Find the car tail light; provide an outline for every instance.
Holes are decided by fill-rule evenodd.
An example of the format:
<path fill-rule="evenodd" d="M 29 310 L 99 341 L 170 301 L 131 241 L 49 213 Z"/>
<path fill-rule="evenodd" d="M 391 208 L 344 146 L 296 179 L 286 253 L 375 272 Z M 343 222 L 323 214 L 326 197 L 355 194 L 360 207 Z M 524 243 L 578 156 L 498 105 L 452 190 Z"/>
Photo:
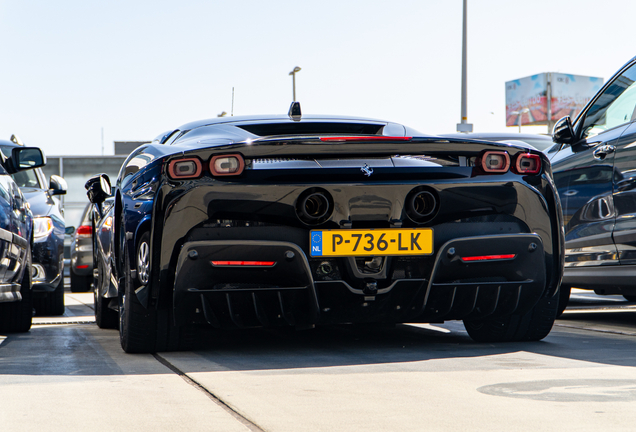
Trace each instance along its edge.
<path fill-rule="evenodd" d="M 461 257 L 462 262 L 474 262 L 482 261 L 505 260 L 510 260 L 515 258 L 517 256 L 514 254 L 504 254 L 500 255 L 489 255 L 479 256 Z"/>
<path fill-rule="evenodd" d="M 226 155 L 219 155 L 211 157 L 209 164 L 210 172 L 215 176 L 221 176 L 238 175 L 243 172 L 245 165 L 242 155 L 238 154 L 230 154 Z"/>
<path fill-rule="evenodd" d="M 211 261 L 212 265 L 216 267 L 216 266 L 227 267 L 239 266 L 250 267 L 272 267 L 277 263 L 274 261 Z"/>
<path fill-rule="evenodd" d="M 78 269 L 87 269 L 88 267 L 88 265 L 79 265 L 75 267 Z"/>
<path fill-rule="evenodd" d="M 91 236 L 92 232 L 92 227 L 88 225 L 82 225 L 77 228 L 76 233 L 75 233 L 77 237 L 87 237 Z"/>
<path fill-rule="evenodd" d="M 171 161 L 168 167 L 168 173 L 171 178 L 176 180 L 185 179 L 190 179 L 197 178 L 201 175 L 202 171 L 202 165 L 201 161 L 197 158 L 185 158 Z"/>
<path fill-rule="evenodd" d="M 516 157 L 515 169 L 516 173 L 521 174 L 538 174 L 541 170 L 542 165 L 541 161 L 541 157 L 539 155 L 527 153 L 528 154 L 522 153 Z"/>
<path fill-rule="evenodd" d="M 483 171 L 487 173 L 505 173 L 509 170 L 510 166 L 510 158 L 507 152 L 503 151 L 487 151 L 482 154 L 480 161 L 480 166 Z"/>
<path fill-rule="evenodd" d="M 324 142 L 332 142 L 363 141 L 410 141 L 413 137 L 406 137 L 384 136 L 349 136 L 339 137 L 332 136 L 328 137 L 321 137 L 320 140 Z"/>

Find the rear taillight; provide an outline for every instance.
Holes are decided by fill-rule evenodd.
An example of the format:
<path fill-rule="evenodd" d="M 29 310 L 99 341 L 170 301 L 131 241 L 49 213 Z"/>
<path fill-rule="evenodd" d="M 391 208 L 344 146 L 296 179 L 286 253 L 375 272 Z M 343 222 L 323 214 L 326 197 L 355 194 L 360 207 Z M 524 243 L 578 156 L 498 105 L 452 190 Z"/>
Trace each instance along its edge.
<path fill-rule="evenodd" d="M 76 232 L 76 236 L 81 237 L 87 237 L 92 235 L 92 227 L 88 225 L 82 225 L 77 228 Z"/>
<path fill-rule="evenodd" d="M 539 155 L 527 153 L 528 154 L 520 154 L 516 157 L 516 161 L 514 169 L 517 174 L 538 174 L 541 170 L 542 165 L 541 162 L 541 158 Z"/>
<path fill-rule="evenodd" d="M 211 261 L 212 265 L 216 267 L 272 267 L 277 263 L 274 261 Z"/>
<path fill-rule="evenodd" d="M 495 174 L 500 173 L 505 173 L 509 170 L 510 166 L 510 158 L 507 152 L 503 151 L 487 151 L 483 153 L 479 159 L 479 165 L 482 170 L 487 173 Z"/>
<path fill-rule="evenodd" d="M 201 161 L 197 158 L 185 158 L 171 161 L 168 167 L 168 173 L 170 178 L 178 180 L 185 179 L 190 179 L 197 178 L 201 175 L 202 171 L 202 165 Z"/>
<path fill-rule="evenodd" d="M 514 254 L 500 254 L 498 255 L 489 255 L 479 256 L 461 257 L 462 262 L 480 262 L 487 261 L 508 260 L 512 260 L 517 256 Z"/>
<path fill-rule="evenodd" d="M 210 159 L 209 166 L 210 172 L 215 176 L 221 176 L 238 175 L 242 173 L 245 165 L 242 155 L 238 154 L 229 154 L 227 155 L 220 155 L 214 156 Z"/>
<path fill-rule="evenodd" d="M 321 137 L 320 140 L 324 142 L 335 142 L 368 141 L 411 141 L 412 137 L 406 137 L 384 136 L 346 136 L 342 137 L 331 136 L 327 137 Z"/>

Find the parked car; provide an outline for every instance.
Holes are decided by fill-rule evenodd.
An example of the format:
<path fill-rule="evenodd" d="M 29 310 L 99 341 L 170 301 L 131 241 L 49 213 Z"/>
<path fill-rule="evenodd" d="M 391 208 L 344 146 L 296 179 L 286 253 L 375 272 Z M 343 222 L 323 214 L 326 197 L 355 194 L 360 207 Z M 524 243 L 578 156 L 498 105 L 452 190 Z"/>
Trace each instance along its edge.
<path fill-rule="evenodd" d="M 90 291 L 93 281 L 93 256 L 92 235 L 93 231 L 92 220 L 92 204 L 88 202 L 81 217 L 79 226 L 73 230 L 70 252 L 70 280 L 71 286 L 70 288 L 72 292 L 85 292 Z"/>
<path fill-rule="evenodd" d="M 20 188 L 28 202 L 33 215 L 32 281 L 33 285 L 33 306 L 37 315 L 64 315 L 64 282 L 63 269 L 64 265 L 63 250 L 65 223 L 60 202 L 55 196 L 67 194 L 67 184 L 61 176 L 52 175 L 48 182 L 40 167 L 35 169 L 19 171 L 11 175 Z M 6 156 L 10 155 L 13 150 L 23 145 L 14 134 L 12 141 L 0 140 L 0 150 Z"/>
<path fill-rule="evenodd" d="M 0 332 L 26 332 L 31 328 L 33 310 L 31 286 L 31 253 L 33 245 L 33 217 L 27 201 L 10 175 L 26 171 L 45 165 L 45 159 L 40 149 L 31 147 L 15 147 L 7 157 L 0 151 Z"/>
<path fill-rule="evenodd" d="M 558 152 L 551 154 L 554 176 L 564 212 L 566 247 L 565 268 L 562 287 L 561 312 L 565 307 L 572 287 L 594 290 L 598 294 L 619 294 L 632 301 L 636 299 L 636 188 L 636 57 L 620 69 L 585 107 L 574 122 L 568 117 L 561 118 L 555 125 L 553 139 L 559 145 Z"/>
<path fill-rule="evenodd" d="M 108 226 L 110 251 L 99 250 L 102 240 L 95 243 L 99 277 L 96 313 L 119 313 L 109 321 L 119 323 L 121 345 L 126 352 L 149 352 L 189 347 L 196 338 L 197 327 L 244 328 L 259 326 L 289 326 L 306 329 L 321 324 L 431 322 L 462 319 L 469 335 L 476 341 L 509 341 L 540 340 L 548 334 L 556 317 L 557 293 L 563 266 L 562 217 L 548 159 L 539 151 L 508 144 L 427 136 L 399 124 L 369 119 L 301 115 L 299 103 L 293 103 L 288 116 L 233 117 L 188 123 L 133 151 L 125 161 L 112 190 L 107 175 L 94 176 L 86 183 L 89 199 L 94 205 L 95 227 Z"/>
<path fill-rule="evenodd" d="M 115 265 L 113 261 L 113 222 L 112 211 L 114 204 L 114 197 L 107 197 L 98 207 L 87 212 L 91 216 L 92 236 L 92 248 L 93 253 L 91 267 L 95 269 L 93 273 L 93 279 L 94 307 L 96 323 L 100 328 L 118 328 L 119 322 L 117 296 L 117 290 L 110 277 L 118 277 L 111 270 Z"/>
<path fill-rule="evenodd" d="M 507 142 L 513 144 L 525 143 L 540 151 L 547 153 L 555 144 L 550 135 L 532 134 L 488 132 L 483 132 L 479 133 L 471 133 L 463 134 L 459 133 L 455 134 L 444 134 L 443 136 L 448 137 L 469 139 L 484 140 L 492 142 Z"/>

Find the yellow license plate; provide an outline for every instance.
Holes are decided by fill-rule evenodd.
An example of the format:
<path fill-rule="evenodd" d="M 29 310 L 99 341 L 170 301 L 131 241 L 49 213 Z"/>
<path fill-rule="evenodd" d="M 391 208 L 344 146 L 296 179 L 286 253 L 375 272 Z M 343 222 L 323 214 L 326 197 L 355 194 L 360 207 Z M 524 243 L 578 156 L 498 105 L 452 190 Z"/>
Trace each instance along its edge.
<path fill-rule="evenodd" d="M 429 228 L 417 228 L 413 229 L 398 228 L 394 229 L 380 229 L 358 230 L 347 229 L 331 230 L 314 230 L 310 232 L 311 257 L 324 256 L 384 256 L 407 255 L 429 255 L 433 253 L 433 230 Z"/>

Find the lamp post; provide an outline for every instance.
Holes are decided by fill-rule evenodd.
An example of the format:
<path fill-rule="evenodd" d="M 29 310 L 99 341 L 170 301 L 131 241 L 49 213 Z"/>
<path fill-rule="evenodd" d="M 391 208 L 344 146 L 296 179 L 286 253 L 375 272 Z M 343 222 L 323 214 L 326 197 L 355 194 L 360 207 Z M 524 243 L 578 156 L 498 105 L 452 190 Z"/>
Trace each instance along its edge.
<path fill-rule="evenodd" d="M 296 101 L 295 79 L 295 74 L 301 70 L 301 68 L 297 66 L 288 74 L 292 76 L 293 80 L 293 101 Z"/>
<path fill-rule="evenodd" d="M 463 16 L 462 39 L 462 75 L 461 98 L 461 120 L 457 127 L 458 132 L 468 133 L 473 131 L 473 125 L 467 122 L 467 0 L 463 0 Z"/>
<path fill-rule="evenodd" d="M 528 113 L 530 112 L 529 108 L 526 107 L 521 110 L 511 112 L 512 115 L 518 115 L 518 123 L 519 133 L 521 133 L 522 117 L 522 116 L 524 113 Z"/>

